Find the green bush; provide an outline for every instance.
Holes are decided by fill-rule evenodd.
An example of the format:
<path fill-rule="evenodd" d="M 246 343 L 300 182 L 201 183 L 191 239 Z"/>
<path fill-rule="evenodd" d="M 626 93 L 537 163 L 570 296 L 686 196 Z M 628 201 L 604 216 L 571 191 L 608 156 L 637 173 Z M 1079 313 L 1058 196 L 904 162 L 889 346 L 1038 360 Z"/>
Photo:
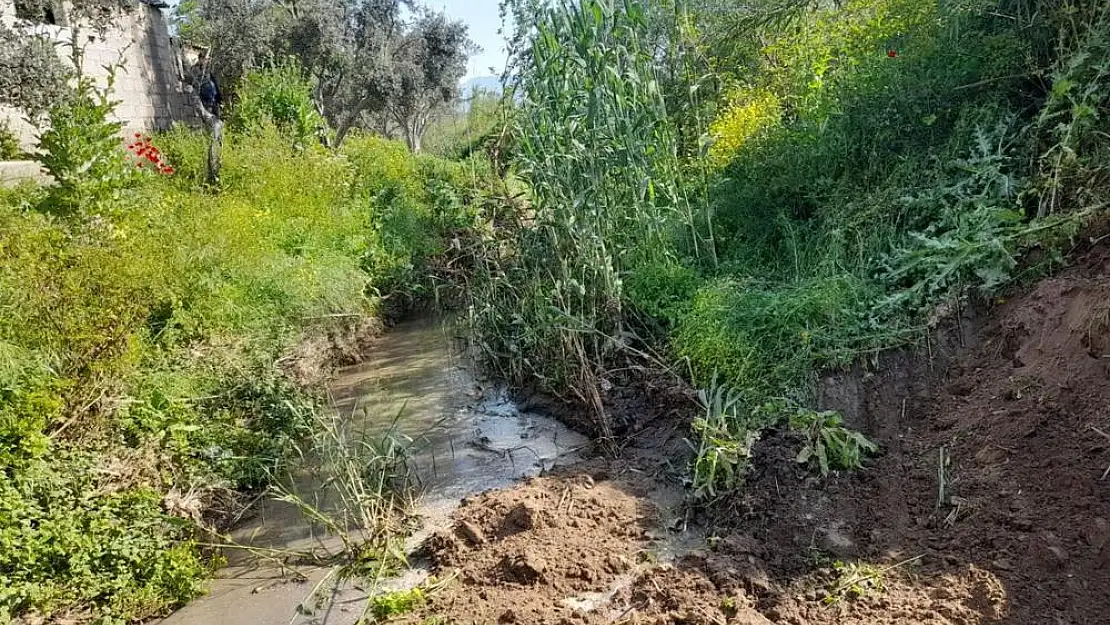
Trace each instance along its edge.
<path fill-rule="evenodd" d="M 302 146 L 310 145 L 327 126 L 317 111 L 312 96 L 312 86 L 295 60 L 291 59 L 267 69 L 255 70 L 247 73 L 236 90 L 237 99 L 232 107 L 229 122 L 231 129 L 240 132 L 252 132 L 269 125 L 276 126 Z"/>
<path fill-rule="evenodd" d="M 48 205 L 49 209 L 65 215 L 81 209 L 89 213 L 102 208 L 104 203 L 133 181 L 134 172 L 125 159 L 121 137 L 122 123 L 109 120 L 118 103 L 110 98 L 114 77 L 112 73 L 108 84 L 105 88 L 98 87 L 89 77 L 80 77 L 71 91 L 48 111 L 48 128 L 41 133 L 36 157 L 55 182 L 51 190 L 52 202 Z"/>
<path fill-rule="evenodd" d="M 7 120 L 0 123 L 0 161 L 11 160 L 18 160 L 23 157 L 23 151 L 19 143 L 18 138 L 11 129 Z"/>
<path fill-rule="evenodd" d="M 105 458 L 65 448 L 55 448 L 49 460 L 39 459 L 0 481 L 0 619 L 36 612 L 44 616 L 69 610 L 84 611 L 94 606 L 102 619 L 138 620 L 164 614 L 166 609 L 192 599 L 200 593 L 199 581 L 207 572 L 189 538 L 189 523 L 167 516 L 161 508 L 162 497 L 152 489 L 113 483 L 111 475 L 103 470 Z"/>

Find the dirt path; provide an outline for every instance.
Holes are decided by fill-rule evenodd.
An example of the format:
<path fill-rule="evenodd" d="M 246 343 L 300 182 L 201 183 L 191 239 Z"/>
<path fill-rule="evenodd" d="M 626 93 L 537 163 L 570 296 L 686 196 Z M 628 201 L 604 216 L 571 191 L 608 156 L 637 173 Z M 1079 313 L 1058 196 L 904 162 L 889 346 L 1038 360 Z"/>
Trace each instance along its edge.
<path fill-rule="evenodd" d="M 747 488 L 712 509 L 718 532 L 707 540 L 666 530 L 684 524 L 674 514 L 671 462 L 681 455 L 676 430 L 650 423 L 622 461 L 582 463 L 566 472 L 468 499 L 454 515 L 455 526 L 426 542 L 426 552 L 441 577 L 451 580 L 403 623 L 656 624 L 939 624 L 1090 625 L 1110 623 L 1110 326 L 1110 247 L 1099 246 L 1081 253 L 1071 269 L 980 315 L 970 329 L 948 335 L 963 338 L 967 346 L 934 350 L 932 356 L 890 355 L 876 372 L 858 372 L 827 383 L 827 403 L 841 404 L 853 421 L 883 444 L 883 452 L 865 472 L 819 479 L 794 462 L 798 441 L 788 432 L 773 433 L 760 442 Z M 675 537 L 685 537 L 685 554 L 672 561 L 659 555 Z"/>

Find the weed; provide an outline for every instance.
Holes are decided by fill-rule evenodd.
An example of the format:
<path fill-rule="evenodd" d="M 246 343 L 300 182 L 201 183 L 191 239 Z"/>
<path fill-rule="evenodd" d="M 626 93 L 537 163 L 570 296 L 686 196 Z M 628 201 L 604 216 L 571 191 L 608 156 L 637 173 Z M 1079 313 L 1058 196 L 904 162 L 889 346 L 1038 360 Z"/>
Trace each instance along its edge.
<path fill-rule="evenodd" d="M 695 419 L 691 428 L 696 437 L 696 442 L 686 441 L 695 453 L 692 471 L 692 490 L 695 498 L 708 499 L 734 488 L 741 483 L 751 459 L 752 447 L 759 438 L 759 425 L 744 412 L 746 408 L 738 392 L 727 384 L 717 384 L 715 380 L 710 389 L 697 392 L 703 411 L 702 417 Z"/>
<path fill-rule="evenodd" d="M 103 204 L 133 180 L 133 173 L 126 163 L 120 139 L 122 123 L 110 120 L 118 103 L 110 98 L 116 74 L 114 69 L 109 72 L 108 84 L 102 88 L 86 75 L 78 77 L 71 92 L 49 110 L 48 127 L 41 133 L 36 157 L 55 182 L 51 190 L 52 201 L 48 206 L 50 210 L 63 214 L 72 214 L 80 209 L 91 214 L 103 208 Z"/>
<path fill-rule="evenodd" d="M 411 612 L 422 605 L 427 599 L 425 592 L 419 586 L 408 590 L 404 590 L 387 593 L 371 599 L 370 613 L 377 619 L 382 621 Z"/>
<path fill-rule="evenodd" d="M 885 570 L 873 565 L 857 562 L 849 563 L 838 561 L 833 563 L 835 578 L 826 590 L 826 595 L 821 601 L 827 605 L 837 605 L 844 601 L 858 599 L 862 597 L 883 591 L 883 579 Z"/>
<path fill-rule="evenodd" d="M 919 555 L 888 566 L 883 567 L 861 562 L 846 563 L 841 561 L 835 561 L 832 566 L 835 576 L 826 589 L 826 595 L 822 601 L 825 605 L 838 605 L 847 600 L 852 600 L 883 591 L 885 576 L 892 571 L 918 563 L 923 557 Z"/>
<path fill-rule="evenodd" d="M 804 435 L 803 446 L 797 457 L 797 462 L 815 464 L 823 477 L 835 469 L 854 470 L 862 468 L 865 457 L 878 451 L 878 445 L 859 433 L 844 427 L 843 417 L 837 412 L 826 411 L 820 412 L 801 408 L 790 420 L 791 427 Z"/>

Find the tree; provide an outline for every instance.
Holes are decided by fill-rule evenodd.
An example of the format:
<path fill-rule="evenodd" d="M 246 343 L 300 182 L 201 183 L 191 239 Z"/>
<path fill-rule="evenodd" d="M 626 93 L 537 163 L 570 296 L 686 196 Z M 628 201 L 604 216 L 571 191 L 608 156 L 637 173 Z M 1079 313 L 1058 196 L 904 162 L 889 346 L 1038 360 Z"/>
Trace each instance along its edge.
<path fill-rule="evenodd" d="M 234 86 L 249 68 L 277 64 L 293 56 L 313 82 L 315 106 L 334 131 L 333 144 L 340 144 L 351 128 L 383 113 L 391 120 L 404 119 L 398 125 L 414 150 L 419 148 L 419 137 L 427 126 L 429 111 L 457 96 L 456 84 L 464 71 L 467 55 L 474 49 L 463 24 L 419 9 L 412 0 L 191 0 L 178 6 L 179 29 L 183 37 L 210 47 L 215 70 L 224 86 Z M 407 12 L 418 16 L 410 24 L 404 19 Z"/>
<path fill-rule="evenodd" d="M 402 70 L 394 63 L 399 42 L 404 39 L 405 25 L 402 20 L 402 8 L 413 8 L 410 0 L 362 0 L 349 3 L 344 21 L 346 29 L 339 41 L 328 47 L 328 40 L 321 41 L 319 52 L 313 48 L 311 39 L 304 37 L 297 42 L 302 61 L 317 61 L 309 66 L 317 86 L 315 94 L 319 110 L 335 131 L 335 143 L 340 145 L 350 129 L 359 123 L 365 114 L 384 110 L 387 102 L 396 91 Z M 316 58 L 306 58 L 308 50 L 316 52 Z"/>
<path fill-rule="evenodd" d="M 450 21 L 441 13 L 425 13 L 406 36 L 399 48 L 395 61 L 401 78 L 385 104 L 388 114 L 401 130 L 408 145 L 413 152 L 420 152 L 423 137 L 438 110 L 445 105 L 458 99 L 459 83 L 465 74 L 467 58 L 476 46 L 468 39 L 466 25 Z"/>

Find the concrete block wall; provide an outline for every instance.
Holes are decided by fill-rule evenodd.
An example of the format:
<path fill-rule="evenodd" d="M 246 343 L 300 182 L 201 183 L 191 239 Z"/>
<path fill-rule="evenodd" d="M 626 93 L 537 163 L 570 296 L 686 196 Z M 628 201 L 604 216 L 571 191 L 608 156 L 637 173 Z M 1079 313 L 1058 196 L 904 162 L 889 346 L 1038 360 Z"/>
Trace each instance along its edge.
<path fill-rule="evenodd" d="M 112 94 L 115 100 L 119 101 L 115 116 L 124 126 L 125 136 L 133 133 L 167 129 L 174 121 L 191 119 L 187 98 L 183 90 L 178 60 L 179 56 L 170 37 L 166 17 L 159 8 L 137 1 L 134 9 L 103 37 L 85 29 L 79 31 L 85 44 L 83 71 L 104 87 L 109 77 L 105 66 L 117 66 Z M 6 118 L 19 136 L 22 145 L 29 149 L 35 144 L 36 130 L 25 122 L 17 111 L 0 107 L 0 119 Z M 74 30 L 66 26 L 34 25 L 34 31 L 60 42 L 70 42 Z M 11 25 L 16 20 L 14 0 L 0 0 L 0 20 Z M 60 47 L 59 53 L 68 59 L 68 47 Z"/>

